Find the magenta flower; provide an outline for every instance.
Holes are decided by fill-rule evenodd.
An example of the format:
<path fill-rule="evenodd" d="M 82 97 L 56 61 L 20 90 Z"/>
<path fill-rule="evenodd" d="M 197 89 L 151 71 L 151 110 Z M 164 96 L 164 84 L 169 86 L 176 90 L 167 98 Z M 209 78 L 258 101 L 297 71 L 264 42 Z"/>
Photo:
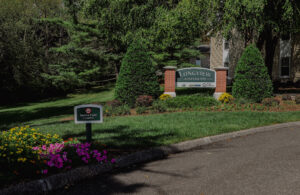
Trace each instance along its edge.
<path fill-rule="evenodd" d="M 43 175 L 44 174 L 47 174 L 48 172 L 48 170 L 46 169 L 41 171 Z"/>

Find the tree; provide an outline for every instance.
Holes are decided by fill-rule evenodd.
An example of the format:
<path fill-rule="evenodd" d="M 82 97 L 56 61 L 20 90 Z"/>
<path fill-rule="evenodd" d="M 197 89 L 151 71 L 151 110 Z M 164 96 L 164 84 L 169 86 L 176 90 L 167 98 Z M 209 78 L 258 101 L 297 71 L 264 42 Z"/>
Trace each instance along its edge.
<path fill-rule="evenodd" d="M 37 24 L 37 20 L 39 20 L 42 12 L 36 5 L 34 0 L 0 0 L 0 66 L 1 70 L 0 77 L 0 94 L 6 94 L 1 97 L 6 101 L 18 101 L 26 99 L 31 99 L 40 97 L 48 86 L 45 84 L 41 75 L 47 68 L 46 60 L 44 55 L 45 49 L 43 46 L 43 39 L 40 32 L 41 28 Z"/>
<path fill-rule="evenodd" d="M 239 61 L 235 70 L 235 80 L 233 86 L 232 93 L 235 98 L 244 98 L 258 102 L 261 102 L 264 98 L 272 97 L 273 90 L 272 83 L 267 71 L 267 67 L 264 64 L 264 62 L 260 52 L 254 45 L 248 45 L 244 51 Z"/>
<path fill-rule="evenodd" d="M 115 93 L 115 97 L 121 101 L 133 107 L 138 96 L 143 95 L 149 95 L 155 97 L 159 96 L 159 84 L 155 73 L 155 69 L 147 52 L 146 47 L 142 45 L 141 41 L 134 41 L 130 46 L 127 51 L 122 61 L 121 70 L 116 84 Z"/>
<path fill-rule="evenodd" d="M 156 63 L 160 69 L 164 66 L 173 65 L 180 67 L 189 67 L 194 65 L 189 63 L 189 59 L 201 56 L 200 52 L 195 49 L 196 44 L 199 44 L 199 40 L 204 37 L 207 32 L 208 27 L 207 22 L 208 14 L 207 10 L 208 6 L 208 1 L 202 0 L 181 0 L 174 9 L 170 10 L 163 8 L 158 8 L 156 14 L 156 19 L 151 29 L 149 39 L 149 45 L 152 51 L 152 55 Z"/>
<path fill-rule="evenodd" d="M 272 71 L 275 52 L 275 49 L 278 43 L 279 38 L 283 35 L 299 32 L 299 23 L 297 19 L 300 15 L 299 10 L 299 2 L 295 0 L 215 0 L 211 7 L 213 15 L 212 23 L 216 31 L 222 31 L 225 37 L 230 38 L 233 30 L 237 30 L 244 38 L 245 47 L 250 44 L 255 43 L 260 50 L 265 50 L 265 63 L 268 68 L 269 75 L 272 76 Z"/>
<path fill-rule="evenodd" d="M 150 51 L 155 64 L 160 68 L 166 65 L 172 65 L 187 66 L 189 59 L 200 55 L 199 52 L 191 47 L 197 39 L 201 38 L 207 30 L 206 22 L 208 13 L 207 8 L 209 1 L 205 0 L 181 0 L 183 1 L 173 0 L 166 1 L 150 0 L 143 1 L 135 0 L 131 1 L 123 0 L 112 0 L 108 1 L 90 0 L 85 6 L 85 14 L 97 21 L 97 26 L 102 35 L 103 44 L 110 55 L 109 60 L 115 67 L 116 72 L 118 72 L 120 62 L 129 45 L 135 38 L 143 38 Z"/>

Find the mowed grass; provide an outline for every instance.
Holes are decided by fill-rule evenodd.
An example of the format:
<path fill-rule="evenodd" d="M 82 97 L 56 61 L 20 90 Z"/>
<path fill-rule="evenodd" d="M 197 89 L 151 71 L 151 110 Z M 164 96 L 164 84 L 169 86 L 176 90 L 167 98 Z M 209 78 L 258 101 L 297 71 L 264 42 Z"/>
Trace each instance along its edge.
<path fill-rule="evenodd" d="M 60 118 L 69 116 L 73 114 L 74 110 L 74 106 L 82 104 L 96 103 L 100 103 L 108 101 L 113 99 L 113 87 L 101 87 L 92 90 L 88 93 L 83 93 L 71 94 L 66 97 L 59 99 L 43 101 L 34 103 L 30 103 L 22 105 L 5 107 L 0 107 L 0 130 L 4 130 L 15 126 L 19 126 L 24 124 L 31 125 L 33 120 L 38 121 L 40 123 L 57 122 Z"/>
<path fill-rule="evenodd" d="M 261 126 L 300 120 L 300 112 L 274 112 L 270 113 L 266 112 L 243 112 L 184 112 L 161 114 L 142 116 L 113 117 L 105 118 L 102 124 L 92 124 L 93 139 L 107 145 L 109 148 L 132 149 L 139 149 L 170 144 L 193 139 L 229 132 Z M 39 125 L 41 132 L 56 133 L 66 139 L 70 137 L 85 141 L 85 125 L 75 125 L 73 121 L 72 122 L 43 125 Z"/>
<path fill-rule="evenodd" d="M 93 140 L 106 144 L 109 148 L 124 149 L 140 149 L 157 146 L 170 144 L 193 139 L 229 132 L 255 127 L 300 120 L 300 112 L 255 112 L 246 111 L 242 112 L 182 112 L 135 116 L 109 117 L 104 117 L 104 124 L 92 124 Z M 77 138 L 83 141 L 85 140 L 85 125 L 74 124 L 74 121 L 64 120 L 73 116 L 73 107 L 80 104 L 97 103 L 103 103 L 113 99 L 113 87 L 110 88 L 98 88 L 91 92 L 82 94 L 70 94 L 65 98 L 21 105 L 12 107 L 0 107 L 0 129 L 3 130 L 16 126 L 29 125 L 40 129 L 40 131 L 53 134 L 55 133 L 61 135 L 64 139 L 73 138 Z"/>

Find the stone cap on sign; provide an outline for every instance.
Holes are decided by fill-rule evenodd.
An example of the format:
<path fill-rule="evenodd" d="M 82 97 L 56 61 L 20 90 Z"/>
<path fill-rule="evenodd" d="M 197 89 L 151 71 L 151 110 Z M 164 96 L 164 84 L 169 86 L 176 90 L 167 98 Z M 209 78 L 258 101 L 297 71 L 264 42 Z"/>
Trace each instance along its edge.
<path fill-rule="evenodd" d="M 178 68 L 175 66 L 165 66 L 164 69 L 169 70 L 176 70 Z"/>
<path fill-rule="evenodd" d="M 227 67 L 217 67 L 213 69 L 217 71 L 218 70 L 229 70 L 229 68 Z"/>

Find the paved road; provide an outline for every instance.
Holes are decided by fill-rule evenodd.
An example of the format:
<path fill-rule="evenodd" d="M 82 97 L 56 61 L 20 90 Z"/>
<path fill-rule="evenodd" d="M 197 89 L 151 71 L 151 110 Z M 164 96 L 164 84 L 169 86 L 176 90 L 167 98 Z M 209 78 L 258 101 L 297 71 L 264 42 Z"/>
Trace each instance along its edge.
<path fill-rule="evenodd" d="M 231 195 L 254 194 L 271 195 L 282 194 L 286 195 L 290 194 L 295 195 L 300 194 L 300 126 L 296 126 L 238 138 L 217 143 L 189 152 L 169 156 L 165 159 L 141 165 L 101 176 L 81 183 L 64 190 L 59 190 L 54 194 L 68 194 L 73 195 L 96 194 L 141 194 L 145 195 L 150 194 L 178 194 L 217 195 L 222 194 Z"/>

